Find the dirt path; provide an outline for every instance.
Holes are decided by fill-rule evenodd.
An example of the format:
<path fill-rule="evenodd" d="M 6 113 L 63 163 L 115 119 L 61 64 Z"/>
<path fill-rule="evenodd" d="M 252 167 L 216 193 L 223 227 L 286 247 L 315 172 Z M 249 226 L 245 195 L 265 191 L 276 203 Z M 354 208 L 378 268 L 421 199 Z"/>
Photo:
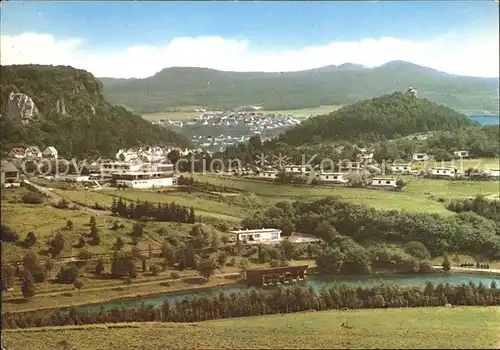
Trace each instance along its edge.
<path fill-rule="evenodd" d="M 86 207 L 78 204 L 72 201 L 67 198 L 61 196 L 45 187 L 36 184 L 27 180 L 24 180 L 24 183 L 33 188 L 46 195 L 50 198 L 52 203 L 56 204 L 63 199 L 69 202 L 69 204 L 80 210 L 92 213 L 96 215 L 112 215 L 111 211 L 103 210 L 98 210 Z"/>
<path fill-rule="evenodd" d="M 455 271 L 468 272 L 484 272 L 498 274 L 500 275 L 500 269 L 489 269 L 477 268 L 469 267 L 471 268 L 463 267 L 453 267 L 452 265 L 451 270 Z M 438 269 L 443 268 L 439 265 L 434 265 L 433 267 Z"/>

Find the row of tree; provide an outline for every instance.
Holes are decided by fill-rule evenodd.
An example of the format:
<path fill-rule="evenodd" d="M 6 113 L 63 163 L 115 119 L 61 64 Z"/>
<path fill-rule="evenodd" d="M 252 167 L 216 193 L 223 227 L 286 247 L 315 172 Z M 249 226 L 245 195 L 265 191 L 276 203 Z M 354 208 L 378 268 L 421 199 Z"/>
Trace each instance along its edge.
<path fill-rule="evenodd" d="M 196 219 L 195 212 L 193 207 L 189 208 L 184 206 L 179 205 L 173 202 L 171 203 L 164 202 L 155 204 L 147 201 L 130 201 L 124 200 L 121 196 L 118 200 L 114 196 L 111 208 L 113 214 L 121 217 L 139 220 L 145 219 L 166 222 L 195 223 Z"/>
<path fill-rule="evenodd" d="M 154 321 L 175 322 L 194 322 L 217 319 L 274 314 L 290 313 L 313 310 L 380 308 L 419 307 L 443 306 L 449 303 L 455 305 L 500 306 L 500 290 L 494 281 L 489 287 L 482 283 L 477 284 L 471 283 L 458 286 L 447 284 L 434 285 L 428 282 L 424 287 L 408 287 L 395 285 L 363 286 L 340 284 L 321 289 L 318 293 L 312 287 L 306 288 L 299 286 L 280 288 L 273 290 L 252 289 L 239 294 L 233 293 L 228 295 L 222 292 L 212 297 L 205 296 L 186 299 L 172 303 L 167 300 L 159 307 L 147 306 L 114 308 L 109 311 L 102 308 L 98 311 L 82 311 L 72 308 L 68 311 L 36 311 L 31 313 L 2 315 L 2 328 L 17 328 L 127 322 L 150 322 Z"/>

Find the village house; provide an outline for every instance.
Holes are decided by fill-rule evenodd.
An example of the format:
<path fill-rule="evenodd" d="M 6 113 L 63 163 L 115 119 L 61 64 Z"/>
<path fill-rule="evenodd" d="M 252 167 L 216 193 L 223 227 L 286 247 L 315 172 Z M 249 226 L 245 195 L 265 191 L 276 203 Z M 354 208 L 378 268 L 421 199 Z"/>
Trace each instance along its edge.
<path fill-rule="evenodd" d="M 266 243 L 279 242 L 281 239 L 281 230 L 272 228 L 265 229 L 263 228 L 261 229 L 252 229 L 229 231 L 231 233 L 235 235 L 238 242 L 245 243 L 253 244 L 260 243 Z"/>
<path fill-rule="evenodd" d="M 58 152 L 56 148 L 52 146 L 48 146 L 43 152 L 42 155 L 46 158 L 53 158 L 57 159 L 58 157 Z"/>
<path fill-rule="evenodd" d="M 259 172 L 259 176 L 260 178 L 271 179 L 275 179 L 278 177 L 279 171 L 275 170 L 264 170 Z"/>
<path fill-rule="evenodd" d="M 116 157 L 116 160 L 124 162 L 129 162 L 138 158 L 138 151 L 131 149 L 120 149 L 116 154 L 115 159 Z"/>
<path fill-rule="evenodd" d="M 112 161 L 104 161 L 100 163 L 99 167 L 102 178 L 111 178 L 113 175 L 128 172 L 134 171 L 138 171 L 142 168 L 142 163 L 138 162 L 134 162 Z"/>
<path fill-rule="evenodd" d="M 408 174 L 411 173 L 412 169 L 411 168 L 411 164 L 393 164 L 395 165 L 391 165 L 391 169 L 392 173 Z"/>
<path fill-rule="evenodd" d="M 373 159 L 374 154 L 374 150 L 371 150 L 366 148 L 362 148 L 358 150 L 360 151 L 360 152 L 357 157 L 361 160 L 369 160 Z"/>
<path fill-rule="evenodd" d="M 430 175 L 437 177 L 453 178 L 457 177 L 457 169 L 453 167 L 435 167 L 430 169 Z"/>
<path fill-rule="evenodd" d="M 360 171 L 361 169 L 361 167 L 359 163 L 355 162 L 347 162 L 339 166 L 341 172 Z"/>
<path fill-rule="evenodd" d="M 469 151 L 464 150 L 460 150 L 458 151 L 454 151 L 454 154 L 455 158 L 458 158 L 462 159 L 466 158 L 470 158 L 470 156 Z"/>
<path fill-rule="evenodd" d="M 111 175 L 114 181 L 115 181 L 117 186 L 121 186 L 130 188 L 141 189 L 152 189 L 157 188 L 170 187 L 174 185 L 174 177 L 173 172 L 155 171 L 147 171 L 142 170 L 138 171 L 130 171 Z"/>
<path fill-rule="evenodd" d="M 390 188 L 395 188 L 397 187 L 396 182 L 397 181 L 396 178 L 390 177 L 375 177 L 372 179 L 371 186 Z"/>
<path fill-rule="evenodd" d="M 285 167 L 285 173 L 295 175 L 305 174 L 309 173 L 310 169 L 310 167 L 306 165 L 307 166 L 299 165 L 288 165 L 286 166 Z"/>
<path fill-rule="evenodd" d="M 22 159 L 25 157 L 26 151 L 24 148 L 12 148 L 8 154 L 9 159 L 10 158 L 17 159 Z"/>
<path fill-rule="evenodd" d="M 15 166 L 13 162 L 6 161 L 2 161 L 1 164 L 1 183 L 2 187 L 19 187 L 20 185 L 20 173 L 16 166 Z"/>
<path fill-rule="evenodd" d="M 493 178 L 500 178 L 500 169 L 490 169 L 489 176 Z"/>
<path fill-rule="evenodd" d="M 430 156 L 426 153 L 414 153 L 412 156 L 412 160 L 415 161 L 426 161 L 430 160 Z"/>
<path fill-rule="evenodd" d="M 346 173 L 338 172 L 323 172 L 319 174 L 318 173 L 317 177 L 319 181 L 324 183 L 341 184 L 346 184 L 350 181 L 344 177 Z"/>
<path fill-rule="evenodd" d="M 25 153 L 25 158 L 42 158 L 42 153 L 39 147 L 37 146 L 30 146 L 26 148 Z"/>

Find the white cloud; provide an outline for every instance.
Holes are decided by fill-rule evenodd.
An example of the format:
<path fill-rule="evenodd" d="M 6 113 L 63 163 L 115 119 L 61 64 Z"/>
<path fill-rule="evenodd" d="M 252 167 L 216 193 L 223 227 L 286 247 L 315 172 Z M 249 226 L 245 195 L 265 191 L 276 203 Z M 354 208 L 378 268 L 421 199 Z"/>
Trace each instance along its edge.
<path fill-rule="evenodd" d="M 239 40 L 217 37 L 175 38 L 165 46 L 135 46 L 112 52 L 93 52 L 85 49 L 84 40 L 77 38 L 66 39 L 56 38 L 49 34 L 27 33 L 15 36 L 1 35 L 1 64 L 41 64 L 68 65 L 87 70 L 100 77 L 142 78 L 150 76 L 164 68 L 176 66 L 204 67 L 229 71 L 296 71 L 349 62 L 371 67 L 378 66 L 392 60 L 404 60 L 454 74 L 489 77 L 499 77 L 499 50 L 498 31 L 490 33 L 464 36 L 453 34 L 444 36 L 424 42 L 417 42 L 389 37 L 346 42 L 332 42 L 323 46 L 311 46 L 292 50 L 270 51 L 254 51 L 247 40 Z"/>

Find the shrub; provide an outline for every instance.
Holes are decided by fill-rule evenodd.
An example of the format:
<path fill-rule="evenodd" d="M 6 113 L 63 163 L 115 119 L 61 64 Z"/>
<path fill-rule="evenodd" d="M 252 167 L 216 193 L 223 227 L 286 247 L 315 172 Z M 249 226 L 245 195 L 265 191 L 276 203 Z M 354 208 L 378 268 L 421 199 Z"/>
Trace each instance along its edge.
<path fill-rule="evenodd" d="M 43 197 L 41 194 L 32 192 L 30 192 L 25 194 L 21 197 L 21 199 L 22 201 L 27 204 L 39 204 L 43 203 L 44 198 Z"/>
<path fill-rule="evenodd" d="M 70 265 L 68 266 L 62 266 L 57 276 L 59 283 L 67 284 L 71 284 L 75 282 L 79 276 L 79 272 L 78 268 L 74 265 Z"/>
<path fill-rule="evenodd" d="M 68 209 L 70 203 L 65 199 L 61 199 L 59 202 L 53 205 L 55 208 L 62 209 Z"/>
<path fill-rule="evenodd" d="M 29 232 L 25 238 L 23 242 L 23 246 L 26 248 L 29 248 L 35 245 L 37 241 L 37 237 L 36 236 L 33 232 Z"/>
<path fill-rule="evenodd" d="M 1 225 L 0 228 L 1 231 L 0 232 L 1 240 L 4 242 L 17 242 L 19 238 L 19 234 L 10 228 L 4 225 Z"/>
<path fill-rule="evenodd" d="M 172 273 L 171 271 L 170 278 L 173 279 L 179 279 L 180 277 L 179 273 L 174 271 Z"/>
<path fill-rule="evenodd" d="M 150 267 L 150 270 L 153 276 L 157 276 L 160 273 L 161 269 L 158 265 L 154 264 Z"/>

